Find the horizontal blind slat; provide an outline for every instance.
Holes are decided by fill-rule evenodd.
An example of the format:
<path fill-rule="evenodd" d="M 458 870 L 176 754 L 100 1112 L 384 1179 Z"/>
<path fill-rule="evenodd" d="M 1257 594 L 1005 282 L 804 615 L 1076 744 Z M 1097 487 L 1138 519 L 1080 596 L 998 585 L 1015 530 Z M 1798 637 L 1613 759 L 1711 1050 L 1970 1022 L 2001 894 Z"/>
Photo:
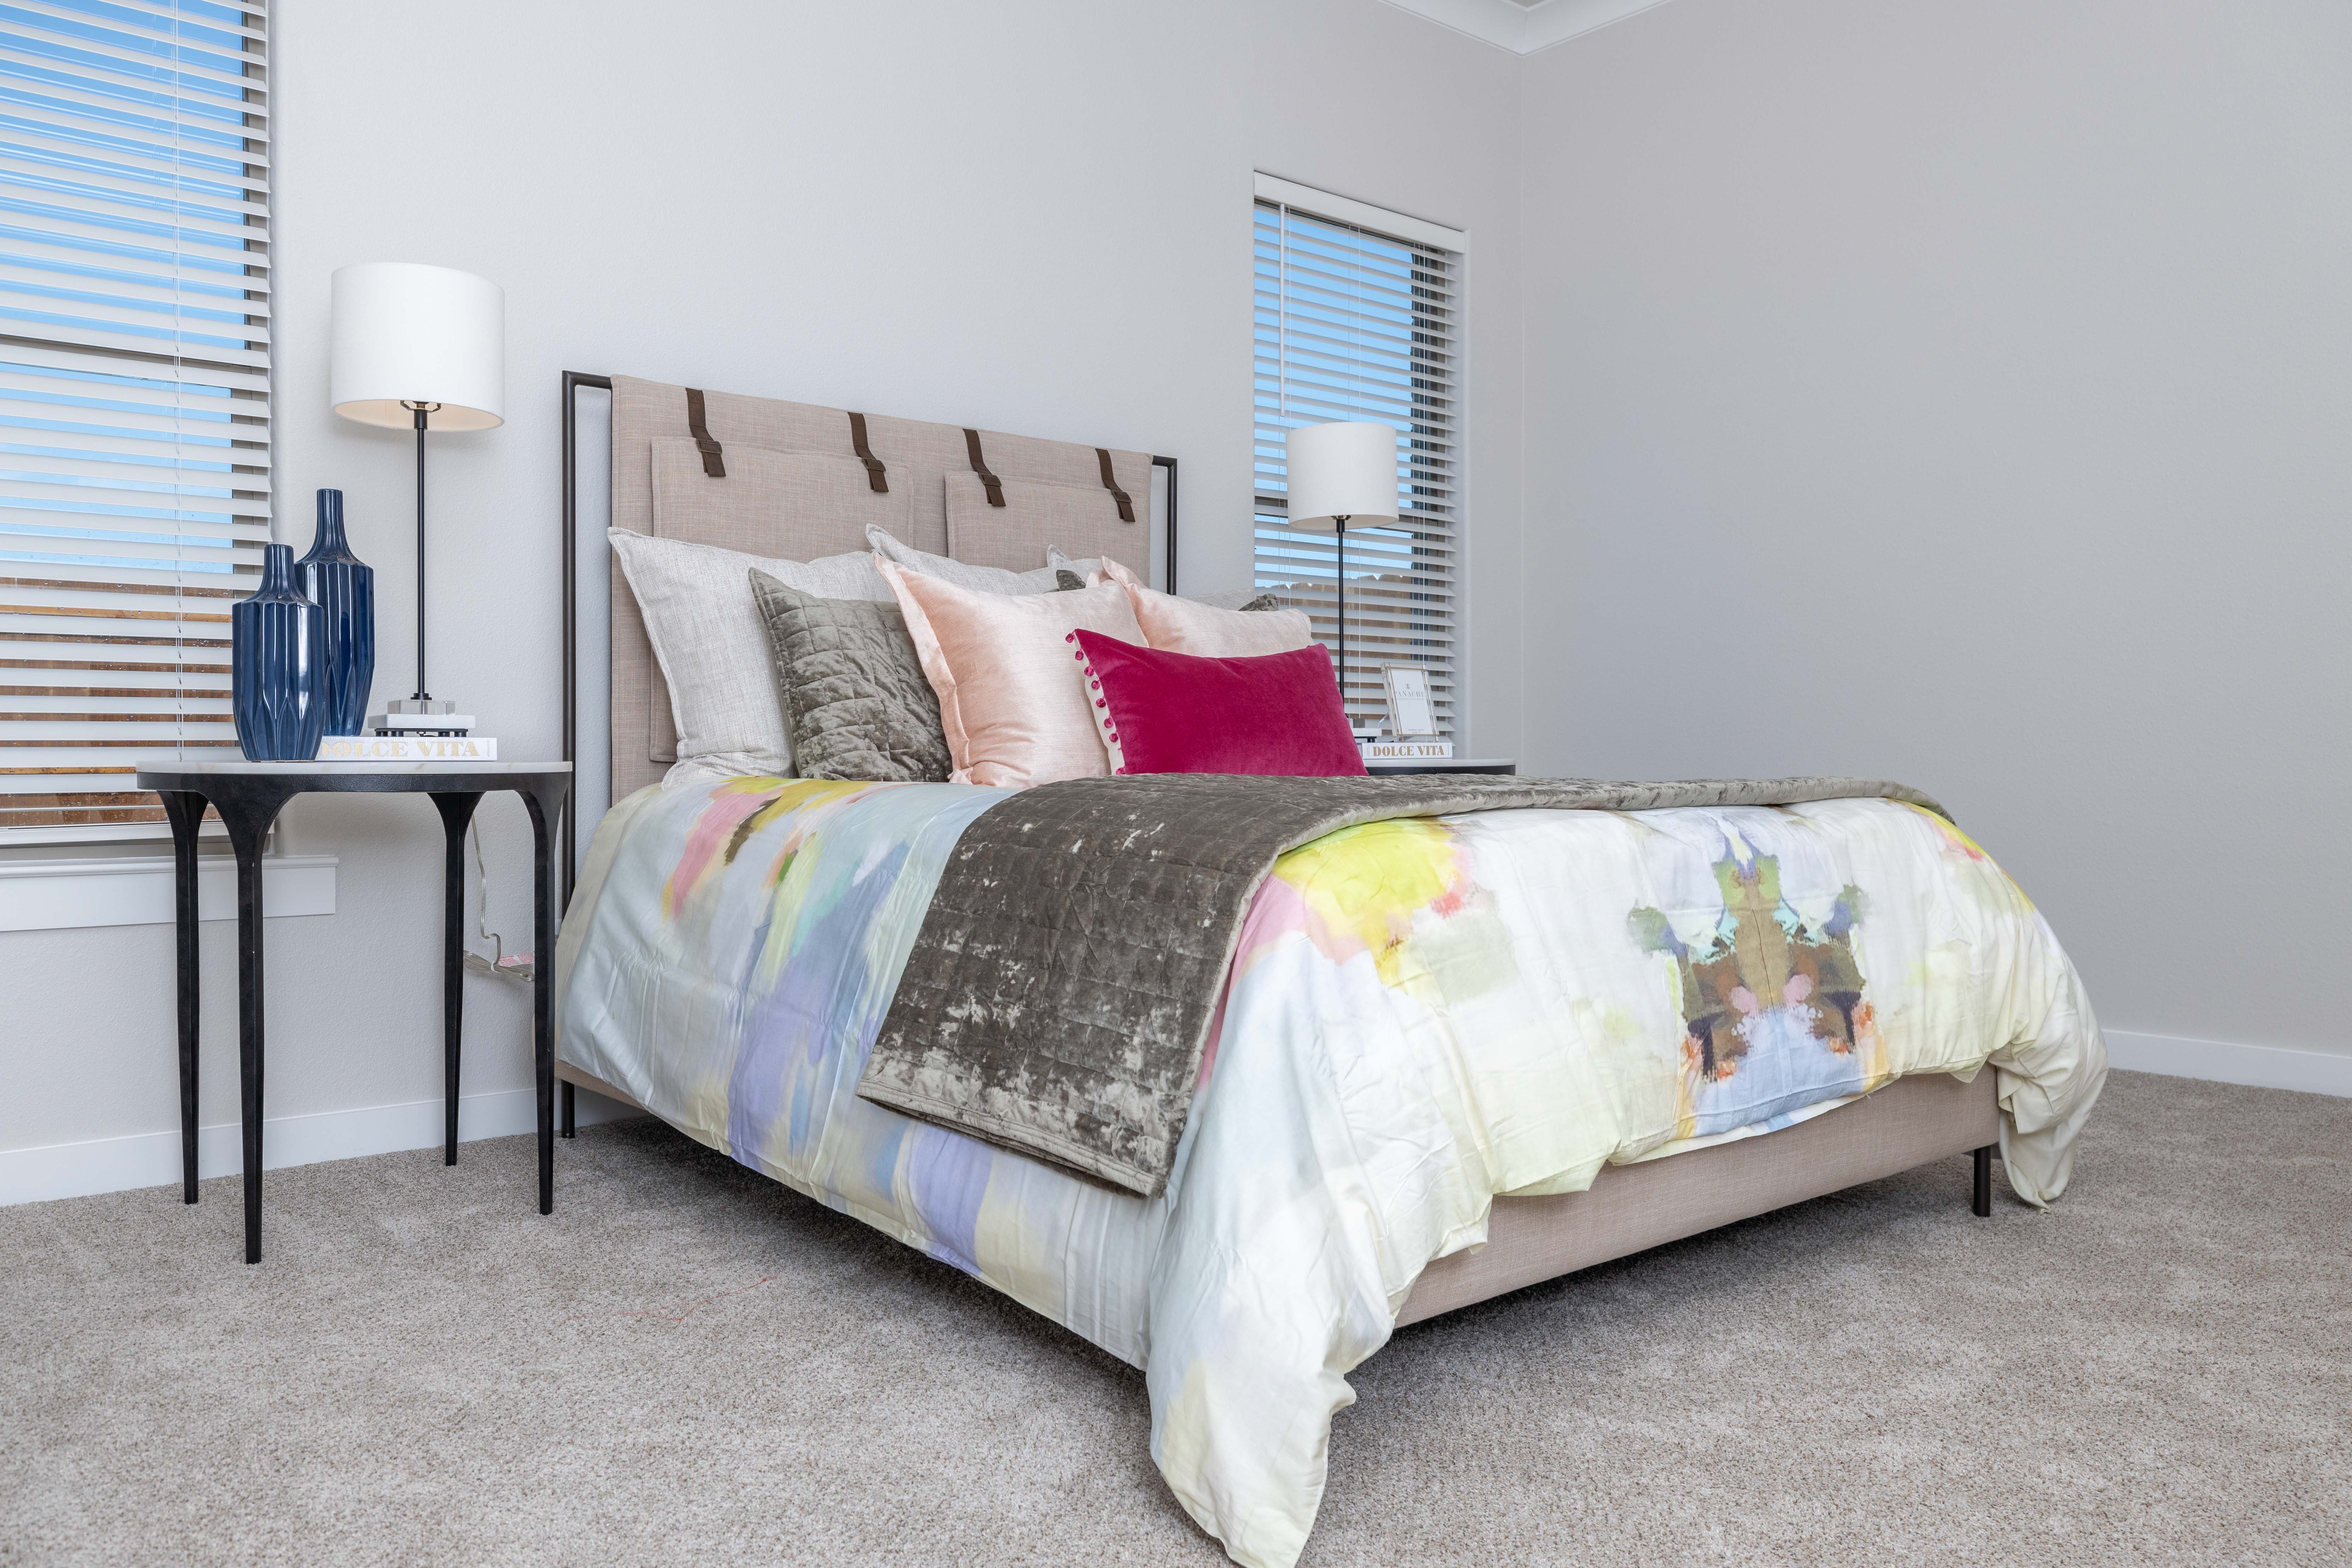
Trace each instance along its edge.
<path fill-rule="evenodd" d="M 58 388 L 58 396 L 70 399 L 84 392 L 100 399 L 90 406 L 180 407 L 185 417 L 267 423 L 268 382 L 266 371 L 217 363 L 195 355 L 174 360 L 152 355 L 119 357 L 110 361 L 65 346 L 0 333 L 0 379 L 11 384 Z M 67 383 L 83 383 L 80 389 L 68 389 Z"/>
<path fill-rule="evenodd" d="M 0 8 L 0 20 L 46 30 L 65 38 L 105 43 L 132 54 L 188 63 L 218 63 L 233 72 L 242 68 L 247 39 L 259 40 L 259 32 L 246 27 L 205 23 L 182 14 L 182 8 L 122 4 L 113 0 L 14 0 Z"/>
<path fill-rule="evenodd" d="M 243 47 L 243 40 L 263 41 L 263 30 L 244 25 L 242 13 L 260 14 L 261 5 L 198 4 L 161 6 L 152 4 L 126 4 L 121 0 L 15 0 L 22 8 L 62 17 L 100 17 L 127 28 L 168 35 L 193 43 L 215 46 L 230 52 Z"/>
<path fill-rule="evenodd" d="M 258 64 L 257 58 L 190 50 L 159 58 L 126 36 L 108 37 L 72 33 L 62 27 L 41 26 L 37 15 L 11 5 L 0 5 L 0 51 L 71 76 L 87 76 L 105 84 L 120 83 L 174 98 L 192 94 L 195 104 L 246 104 L 250 93 L 264 87 L 265 79 L 248 74 L 248 62 Z"/>

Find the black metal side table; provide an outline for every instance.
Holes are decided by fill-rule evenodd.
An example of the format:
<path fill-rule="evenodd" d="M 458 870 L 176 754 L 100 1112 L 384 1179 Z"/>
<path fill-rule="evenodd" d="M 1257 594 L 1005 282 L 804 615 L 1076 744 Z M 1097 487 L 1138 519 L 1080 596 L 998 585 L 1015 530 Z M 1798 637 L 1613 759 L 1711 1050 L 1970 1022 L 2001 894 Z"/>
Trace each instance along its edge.
<path fill-rule="evenodd" d="M 197 1071 L 199 1054 L 196 834 L 207 805 L 216 810 L 227 832 L 237 867 L 240 1056 L 247 1263 L 260 1260 L 264 1060 L 261 849 L 286 801 L 303 793 L 430 795 L 445 825 L 445 1163 L 456 1164 L 462 1005 L 463 858 L 465 830 L 483 793 L 510 789 L 524 796 L 534 834 L 534 1045 L 541 1214 L 552 1212 L 554 835 L 572 782 L 570 763 L 420 763 L 373 765 L 307 763 L 173 763 L 141 765 L 137 785 L 159 793 L 173 828 L 175 861 L 180 1074 L 184 1203 L 197 1203 Z"/>

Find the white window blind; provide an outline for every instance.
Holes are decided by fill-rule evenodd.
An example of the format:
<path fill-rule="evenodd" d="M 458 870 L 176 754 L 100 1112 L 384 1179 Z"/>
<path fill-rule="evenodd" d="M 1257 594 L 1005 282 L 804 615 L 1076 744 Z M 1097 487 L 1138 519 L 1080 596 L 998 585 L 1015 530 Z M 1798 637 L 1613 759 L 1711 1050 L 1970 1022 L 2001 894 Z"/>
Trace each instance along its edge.
<path fill-rule="evenodd" d="M 137 761 L 152 755 L 220 756 L 236 744 L 230 717 L 229 604 L 253 590 L 269 527 L 268 145 L 265 11 L 255 0 L 23 0 L 0 5 L 0 841 L 161 834 L 160 804 L 130 787 Z"/>
<path fill-rule="evenodd" d="M 1292 427 L 1336 420 L 1375 420 L 1399 430 L 1399 521 L 1391 527 L 1349 527 L 1347 536 L 1348 668 L 1340 676 L 1351 719 L 1361 725 L 1385 720 L 1383 670 L 1397 664 L 1426 669 L 1443 735 L 1455 732 L 1460 648 L 1456 612 L 1462 513 L 1459 498 L 1461 248 L 1437 243 L 1435 226 L 1336 198 L 1325 198 L 1322 216 L 1296 204 L 1316 194 L 1261 177 L 1255 210 L 1255 583 L 1307 612 L 1337 657 L 1339 561 L 1337 536 L 1287 529 L 1284 440 Z"/>

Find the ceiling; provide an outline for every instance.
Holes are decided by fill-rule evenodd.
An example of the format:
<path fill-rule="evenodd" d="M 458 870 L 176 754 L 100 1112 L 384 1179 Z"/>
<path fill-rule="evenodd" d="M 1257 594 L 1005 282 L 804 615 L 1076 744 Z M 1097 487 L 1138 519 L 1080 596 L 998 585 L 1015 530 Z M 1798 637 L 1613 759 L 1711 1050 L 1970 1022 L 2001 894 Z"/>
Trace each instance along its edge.
<path fill-rule="evenodd" d="M 1665 0 L 1384 0 L 1388 4 L 1486 43 L 1524 55 L 1560 44 L 1662 4 Z"/>

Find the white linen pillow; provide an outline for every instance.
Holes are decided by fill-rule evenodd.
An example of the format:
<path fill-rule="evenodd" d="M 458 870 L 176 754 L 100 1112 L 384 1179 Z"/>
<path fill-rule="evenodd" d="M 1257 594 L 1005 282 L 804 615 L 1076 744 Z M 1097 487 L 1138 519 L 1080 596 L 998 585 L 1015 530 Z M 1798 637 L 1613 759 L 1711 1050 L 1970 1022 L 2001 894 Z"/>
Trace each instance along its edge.
<path fill-rule="evenodd" d="M 1242 588 L 1181 596 L 1185 602 L 1222 610 L 1239 611 L 1265 595 L 1264 589 Z M 1098 566 L 1108 566 L 1109 559 L 1076 561 L 1066 556 L 1058 548 L 1049 545 L 1047 551 L 1047 565 L 1075 571 L 1083 580 Z M 1140 576 L 1123 567 L 1129 572 L 1129 578 L 1140 583 Z"/>
<path fill-rule="evenodd" d="M 1252 587 L 1212 592 L 1201 595 L 1178 595 L 1182 602 L 1225 612 L 1238 612 L 1255 601 L 1265 596 L 1265 591 Z"/>
<path fill-rule="evenodd" d="M 795 776 L 789 767 L 780 774 L 772 759 L 743 752 L 709 752 L 684 758 L 672 764 L 661 777 L 661 788 L 673 788 L 683 784 L 704 783 L 735 777 Z"/>
<path fill-rule="evenodd" d="M 717 770 L 740 774 L 792 776 L 793 771 L 789 730 L 777 689 L 767 633 L 750 586 L 749 569 L 754 567 L 803 592 L 829 598 L 889 602 L 894 597 L 866 552 L 852 552 L 801 563 L 756 556 L 714 546 L 656 538 L 614 527 L 607 535 L 644 616 L 646 630 L 670 693 L 679 767 L 689 777 Z"/>
<path fill-rule="evenodd" d="M 1056 566 L 1076 571 L 1082 578 L 1100 563 L 1095 559 L 1074 563 L 1065 558 L 1057 562 L 1060 551 L 1048 546 L 1048 565 L 1021 572 L 997 567 L 977 565 L 926 552 L 906 544 L 880 526 L 868 524 L 866 534 L 876 552 L 898 565 L 974 592 L 1022 595 L 1056 592 L 1059 587 Z"/>

